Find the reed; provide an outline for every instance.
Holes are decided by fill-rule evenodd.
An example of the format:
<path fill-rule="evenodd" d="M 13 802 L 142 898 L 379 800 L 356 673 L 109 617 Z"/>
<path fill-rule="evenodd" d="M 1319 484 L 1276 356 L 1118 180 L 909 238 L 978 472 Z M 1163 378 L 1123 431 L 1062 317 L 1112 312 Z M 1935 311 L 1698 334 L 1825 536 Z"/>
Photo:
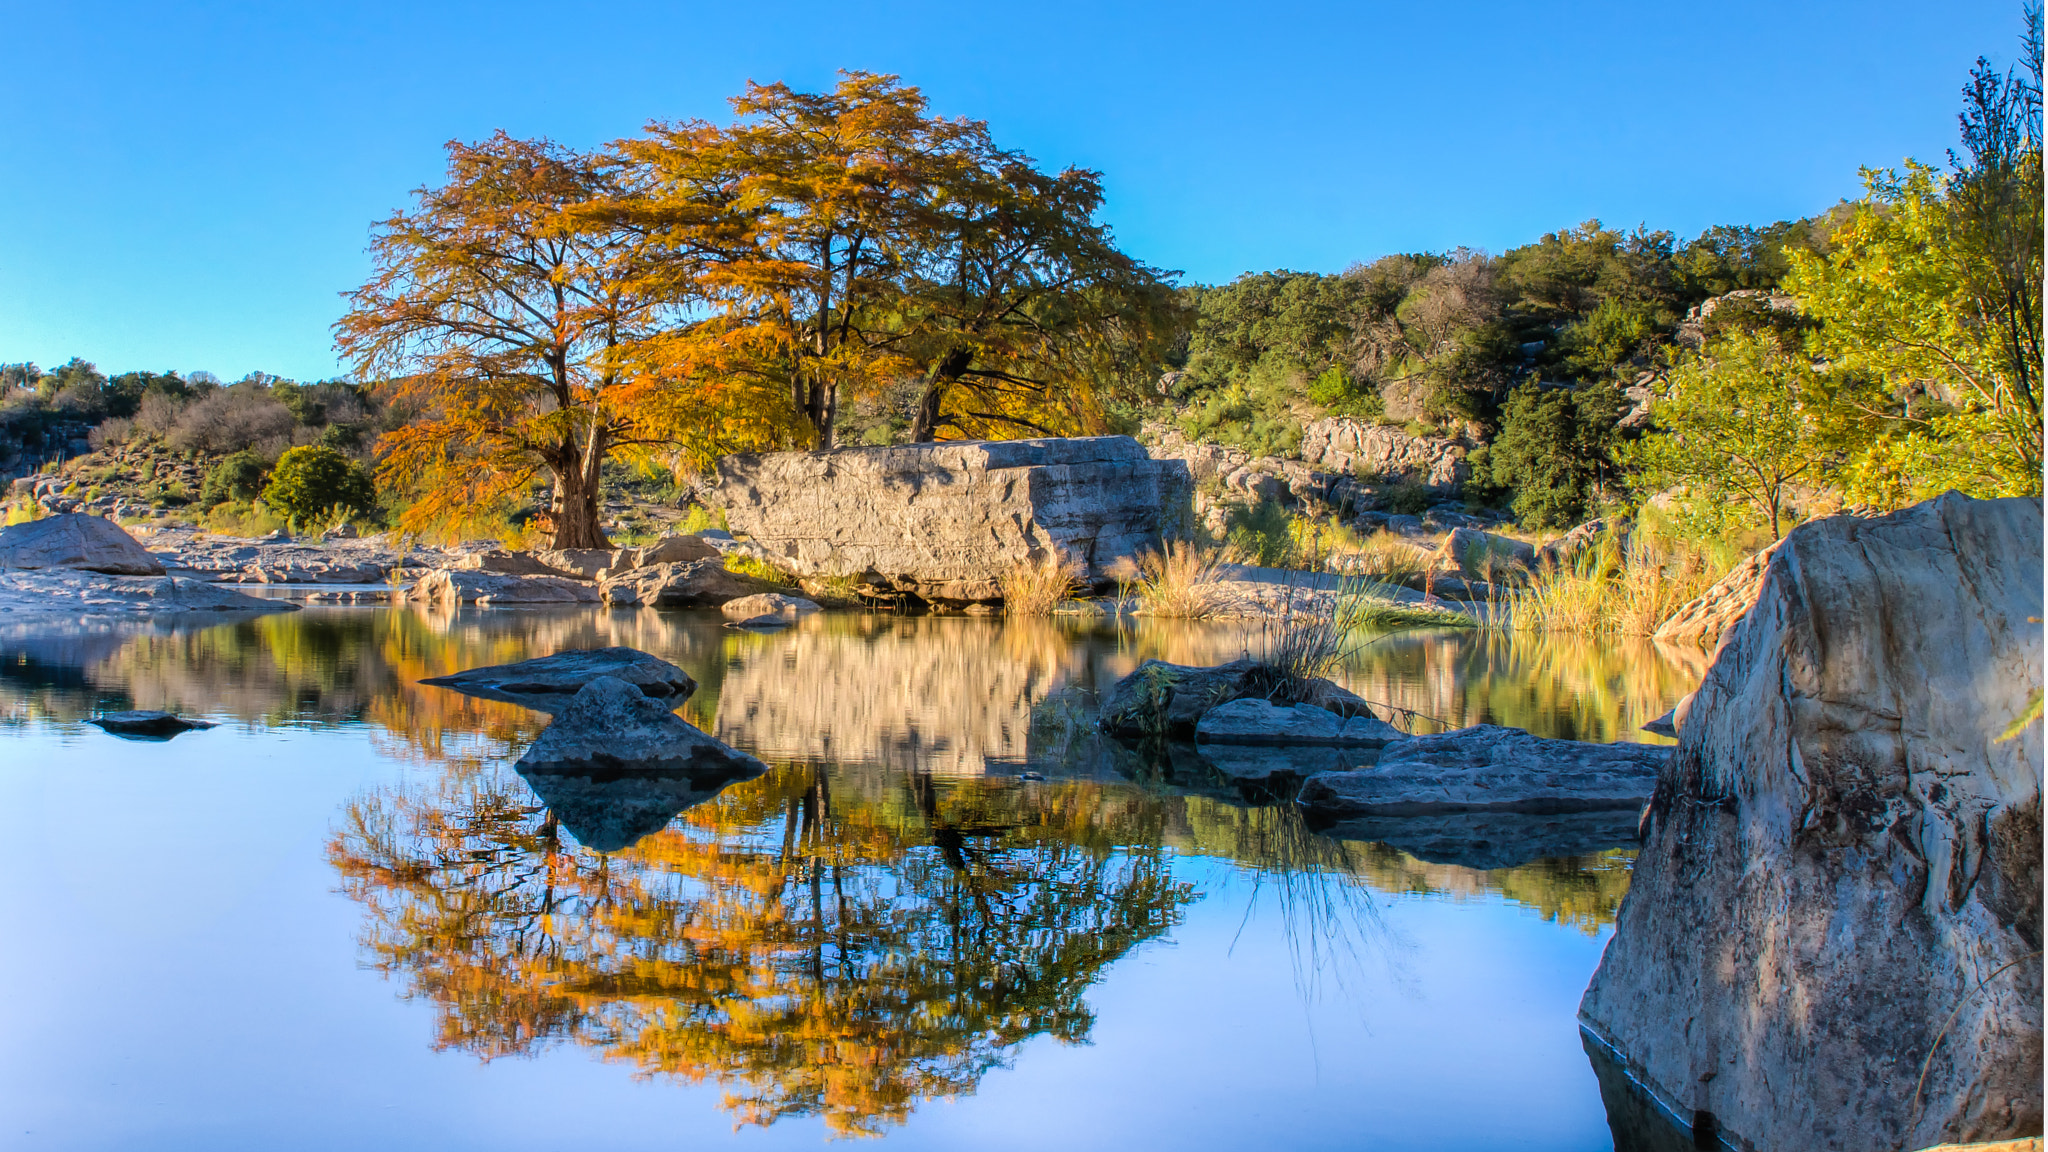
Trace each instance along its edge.
<path fill-rule="evenodd" d="M 1567 565 L 1552 567 L 1534 574 L 1527 586 L 1504 597 L 1506 622 L 1516 630 L 1588 635 L 1606 633 L 1649 635 L 1682 605 L 1706 591 L 1729 567 L 1717 561 L 1724 550 L 1714 543 L 1689 541 L 1641 529 L 1625 540 L 1611 534 L 1601 538 Z"/>
<path fill-rule="evenodd" d="M 1218 583 L 1223 555 L 1220 549 L 1202 547 L 1187 541 L 1168 541 L 1162 551 L 1149 551 L 1138 556 L 1136 588 L 1142 611 L 1151 616 L 1196 619 L 1211 616 L 1224 607 Z"/>
<path fill-rule="evenodd" d="M 1073 597 L 1081 588 L 1075 566 L 1055 553 L 1049 553 L 1037 560 L 1024 560 L 1013 564 L 1003 572 L 1000 581 L 1006 614 L 1013 616 L 1049 616 L 1064 601 Z"/>

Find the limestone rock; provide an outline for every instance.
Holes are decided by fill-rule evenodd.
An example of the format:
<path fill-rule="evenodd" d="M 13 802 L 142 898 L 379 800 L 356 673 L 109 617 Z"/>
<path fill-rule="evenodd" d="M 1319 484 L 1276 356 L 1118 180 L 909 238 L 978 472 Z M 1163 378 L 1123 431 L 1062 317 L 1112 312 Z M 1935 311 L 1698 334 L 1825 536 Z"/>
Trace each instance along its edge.
<path fill-rule="evenodd" d="M 595 580 L 599 572 L 614 564 L 617 553 L 610 549 L 551 549 L 537 552 L 533 554 L 537 559 L 554 571 L 582 580 Z"/>
<path fill-rule="evenodd" d="M 1286 746 L 1243 744 L 1203 743 L 1198 746 L 1198 759 L 1218 775 L 1237 785 L 1252 785 L 1283 794 L 1275 798 L 1286 799 L 1283 791 L 1318 773 L 1355 770 L 1371 758 L 1372 752 L 1331 743 L 1317 744 L 1303 743 Z"/>
<path fill-rule="evenodd" d="M 1366 714 L 1346 719 L 1327 709 L 1308 704 L 1281 705 L 1259 698 L 1241 698 L 1215 706 L 1202 715 L 1196 726 L 1196 740 L 1207 743 L 1290 745 L 1326 745 L 1379 746 L 1403 738 L 1403 734 L 1385 722 Z"/>
<path fill-rule="evenodd" d="M 874 587 L 950 603 L 999 600 L 1001 575 L 1012 565 L 1057 554 L 1098 576 L 1115 560 L 1158 548 L 1192 492 L 1184 464 L 1153 460 L 1131 437 L 1110 437 L 926 444 L 724 457 L 719 461 L 713 498 L 725 508 L 729 526 L 774 565 L 800 576 L 855 576 Z"/>
<path fill-rule="evenodd" d="M 490 549 L 459 556 L 451 566 L 454 571 L 477 571 L 516 576 L 541 576 L 571 579 L 581 578 L 574 573 L 554 566 L 542 558 L 545 554 L 526 551 L 510 551 L 502 549 Z"/>
<path fill-rule="evenodd" d="M 509 604 L 547 604 L 590 603 L 598 600 L 598 592 L 588 584 L 564 577 L 546 576 L 520 576 L 481 571 L 441 570 L 426 574 L 404 594 L 408 602 L 448 606 L 467 604 L 488 607 Z"/>
<path fill-rule="evenodd" d="M 173 714 L 160 711 L 119 711 L 102 714 L 86 721 L 111 734 L 129 738 L 165 740 L 187 731 L 214 727 L 213 722 L 186 719 Z"/>
<path fill-rule="evenodd" d="M 160 561 L 116 523 L 102 517 L 78 513 L 68 513 L 0 528 L 0 570 L 64 568 L 79 569 L 117 575 L 161 576 L 165 571 Z"/>
<path fill-rule="evenodd" d="M 1390 745 L 1371 769 L 1314 777 L 1304 787 L 1298 802 L 1322 817 L 1366 815 L 1404 816 L 1483 810 L 1544 814 L 1605 809 L 1636 811 L 1650 798 L 1659 764 L 1669 757 L 1670 748 L 1633 744 L 1601 744 L 1539 738 L 1520 730 L 1490 724 L 1450 732 L 1411 737 Z"/>
<path fill-rule="evenodd" d="M 540 772 L 608 778 L 624 772 L 684 773 L 703 783 L 723 783 L 758 775 L 766 770 L 766 765 L 692 726 L 671 711 L 677 701 L 648 697 L 636 686 L 609 676 L 595 676 L 576 693 L 516 764 L 522 776 Z"/>
<path fill-rule="evenodd" d="M 1536 550 L 1532 566 L 1542 571 L 1569 569 L 1582 554 L 1594 547 L 1603 536 L 1614 533 L 1625 535 L 1629 526 L 1627 521 L 1613 521 L 1603 518 L 1577 525 L 1560 538 Z"/>
<path fill-rule="evenodd" d="M 721 551 L 701 537 L 694 535 L 672 535 L 663 537 L 650 545 L 622 549 L 612 555 L 609 566 L 595 575 L 597 579 L 602 580 L 641 568 L 666 563 L 683 563 L 721 557 Z"/>
<path fill-rule="evenodd" d="M 729 619 L 746 619 L 767 615 L 794 617 L 822 611 L 822 606 L 808 599 L 776 593 L 759 593 L 729 601 L 721 607 L 722 614 Z"/>
<path fill-rule="evenodd" d="M 58 613 L 77 615 L 133 616 L 212 612 L 282 612 L 299 610 L 298 604 L 249 596 L 220 585 L 184 577 L 119 577 L 72 569 L 55 568 L 29 571 L 0 571 L 0 611 L 21 616 Z"/>
<path fill-rule="evenodd" d="M 622 606 L 681 607 L 715 606 L 776 588 L 772 582 L 726 570 L 721 559 L 713 558 L 683 563 L 662 563 L 608 578 L 599 585 L 599 592 L 606 603 Z"/>
<path fill-rule="evenodd" d="M 1454 440 L 1412 436 L 1399 428 L 1361 422 L 1350 418 L 1333 418 L 1308 423 L 1303 429 L 1301 456 L 1306 463 L 1356 476 L 1413 479 L 1445 493 L 1458 489 L 1471 474 L 1464 447 Z"/>
<path fill-rule="evenodd" d="M 1616 932 L 1581 1004 L 1581 1023 L 1678 1116 L 1710 1115 L 1730 1145 L 1771 1149 L 1892 1149 L 2039 1134 L 2042 1124 L 2042 735 L 2038 722 L 2004 743 L 1997 738 L 2042 681 L 2043 532 L 2040 498 L 1976 501 L 1951 494 L 1883 518 L 1834 517 L 1796 527 L 1767 560 L 1753 607 L 1733 625 L 1678 727 L 1680 743 L 1661 776 Z"/>
<path fill-rule="evenodd" d="M 422 684 L 446 687 L 474 696 L 513 703 L 551 714 L 560 711 L 584 685 L 599 675 L 632 685 L 644 694 L 668 702 L 668 708 L 676 707 L 696 691 L 697 684 L 685 670 L 667 661 L 632 648 L 617 646 L 594 649 L 569 650 L 506 665 L 484 666 L 449 675 L 422 679 Z"/>
<path fill-rule="evenodd" d="M 1112 688 L 1104 699 L 1099 725 L 1112 735 L 1129 738 L 1151 735 L 1192 738 L 1200 718 L 1212 708 L 1242 695 L 1248 682 L 1263 671 L 1257 661 L 1239 660 L 1212 667 L 1180 666 L 1149 658 Z"/>
<path fill-rule="evenodd" d="M 1756 601 L 1771 559 L 1781 542 L 1759 552 L 1737 566 L 1700 596 L 1679 607 L 1653 634 L 1653 639 L 1670 644 L 1686 644 L 1712 650 Z"/>

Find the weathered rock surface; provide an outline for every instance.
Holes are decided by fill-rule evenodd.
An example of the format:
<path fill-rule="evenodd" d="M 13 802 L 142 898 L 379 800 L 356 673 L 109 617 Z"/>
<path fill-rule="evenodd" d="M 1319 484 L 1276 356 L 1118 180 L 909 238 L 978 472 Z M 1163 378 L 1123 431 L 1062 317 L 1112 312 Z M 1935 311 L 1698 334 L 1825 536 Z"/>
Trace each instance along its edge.
<path fill-rule="evenodd" d="M 550 568 L 581 580 L 595 580 L 599 572 L 614 564 L 617 551 L 610 549 L 550 549 L 536 552 L 534 556 Z"/>
<path fill-rule="evenodd" d="M 765 772 L 767 765 L 694 727 L 671 711 L 678 700 L 649 698 L 637 686 L 609 676 L 597 676 L 581 688 L 516 764 L 521 774 L 548 773 L 607 779 L 620 772 L 643 771 L 687 774 L 703 785 L 718 785 Z"/>
<path fill-rule="evenodd" d="M 27 571 L 0 571 L 0 611 L 23 616 L 52 614 L 126 616 L 203 612 L 279 612 L 299 610 L 296 604 L 249 596 L 220 585 L 182 577 L 119 577 L 72 569 L 59 568 Z"/>
<path fill-rule="evenodd" d="M 168 712 L 143 710 L 104 713 L 86 721 L 111 734 L 129 738 L 166 740 L 183 732 L 214 727 L 213 722 L 186 719 Z"/>
<path fill-rule="evenodd" d="M 407 602 L 446 606 L 469 604 L 485 607 L 513 604 L 559 604 L 596 602 L 599 598 L 598 590 L 583 581 L 556 576 L 520 576 L 474 570 L 443 570 L 426 574 L 404 594 Z"/>
<path fill-rule="evenodd" d="M 1316 777 L 1306 783 L 1298 801 L 1311 812 L 1324 817 L 1365 815 L 1404 816 L 1483 810 L 1535 813 L 1558 813 L 1605 809 L 1637 810 L 1648 800 L 1656 782 L 1657 768 L 1670 755 L 1670 748 L 1635 744 L 1600 744 L 1540 738 L 1520 730 L 1490 724 L 1450 732 L 1411 737 L 1390 745 L 1371 769 Z"/>
<path fill-rule="evenodd" d="M 793 617 L 823 611 L 822 607 L 809 599 L 776 593 L 760 593 L 738 598 L 722 605 L 721 611 L 727 618 L 744 620 L 766 615 Z"/>
<path fill-rule="evenodd" d="M 633 570 L 605 580 L 598 587 L 604 602 L 618 606 L 687 607 L 715 606 L 776 588 L 771 582 L 725 570 L 722 559 L 714 558 L 684 563 L 665 563 Z"/>
<path fill-rule="evenodd" d="M 612 554 L 609 565 L 595 575 L 600 580 L 621 575 L 636 569 L 667 563 L 685 563 L 693 561 L 719 558 L 721 551 L 703 538 L 696 535 L 672 535 L 663 537 L 652 544 L 638 547 L 624 548 Z"/>
<path fill-rule="evenodd" d="M 1584 855 L 1637 845 L 1637 812 L 1626 807 L 1555 813 L 1527 813 L 1491 809 L 1423 815 L 1354 817 L 1332 822 L 1316 821 L 1316 830 L 1334 838 L 1380 842 L 1426 862 L 1489 870 L 1516 867 L 1540 859 Z"/>
<path fill-rule="evenodd" d="M 1247 696 L 1268 697 L 1276 684 L 1275 674 L 1260 663 L 1246 658 L 1210 667 L 1186 666 L 1148 659 L 1109 690 L 1103 701 L 1098 724 L 1112 735 L 1128 738 L 1155 735 L 1191 740 L 1203 715 L 1216 706 Z M 1319 678 L 1310 683 L 1305 703 L 1328 711 L 1345 720 L 1373 715 L 1366 701 L 1327 679 Z"/>
<path fill-rule="evenodd" d="M 1404 734 L 1384 721 L 1367 714 L 1344 718 L 1325 708 L 1307 704 L 1284 705 L 1257 698 L 1241 698 L 1215 706 L 1201 716 L 1196 726 L 1196 740 L 1207 743 L 1235 744 L 1380 746 L 1404 738 Z"/>
<path fill-rule="evenodd" d="M 1679 1117 L 1709 1113 L 1730 1142 L 1763 1149 L 1882 1150 L 2037 1134 L 2042 1128 L 2042 736 L 2038 722 L 2007 743 L 1997 738 L 2041 683 L 2042 523 L 2039 498 L 1978 501 L 1950 495 L 1883 518 L 1834 517 L 1795 528 L 1768 560 L 1754 606 L 1732 628 L 1679 727 L 1679 747 L 1662 773 L 1615 935 L 1581 1005 L 1581 1022 Z"/>
<path fill-rule="evenodd" d="M 102 517 L 79 513 L 68 513 L 0 528 L 0 570 L 70 568 L 117 575 L 160 576 L 166 571 L 160 561 L 117 524 Z"/>
<path fill-rule="evenodd" d="M 1780 544 L 1774 544 L 1742 562 L 1700 596 L 1680 607 L 1653 633 L 1653 639 L 1670 644 L 1687 644 L 1710 650 L 1716 647 L 1736 621 L 1742 617 L 1756 601 L 1772 557 Z"/>
<path fill-rule="evenodd" d="M 1581 555 L 1596 546 L 1602 537 L 1612 533 L 1620 535 L 1625 539 L 1629 526 L 1628 521 L 1612 521 L 1602 518 L 1577 525 L 1560 538 L 1536 550 L 1532 566 L 1542 571 L 1569 569 Z"/>
<path fill-rule="evenodd" d="M 601 675 L 633 686 L 646 696 L 665 701 L 671 710 L 695 692 L 698 685 L 685 670 L 665 660 L 633 648 L 616 646 L 565 651 L 510 664 L 480 667 L 445 676 L 425 678 L 419 683 L 451 688 L 469 695 L 517 704 L 552 714 L 561 711 L 583 686 Z"/>
<path fill-rule="evenodd" d="M 1365 423 L 1349 418 L 1332 418 L 1309 423 L 1303 427 L 1301 454 L 1304 462 L 1356 475 L 1413 479 L 1447 492 L 1461 485 L 1471 474 L 1463 446 L 1452 440 L 1411 436 L 1400 428 Z"/>
<path fill-rule="evenodd" d="M 534 552 L 491 549 L 458 557 L 451 567 L 458 571 L 478 571 L 517 576 L 545 576 L 574 579 L 578 577 L 574 574 L 555 567 L 545 562 Z"/>
<path fill-rule="evenodd" d="M 1197 745 L 1197 758 L 1218 775 L 1238 785 L 1263 786 L 1284 801 L 1287 788 L 1320 773 L 1353 771 L 1370 762 L 1374 754 L 1370 749 L 1357 746 L 1342 746 L 1330 743 L 1281 746 L 1206 742 Z"/>
<path fill-rule="evenodd" d="M 1096 575 L 1117 559 L 1160 547 L 1174 510 L 1188 505 L 1191 489 L 1184 465 L 1153 460 L 1128 436 L 1065 439 L 946 443 L 723 457 L 712 497 L 724 507 L 730 528 L 777 566 L 801 576 L 856 576 L 873 587 L 952 603 L 999 600 L 1001 575 L 1014 564 L 1056 554 Z"/>

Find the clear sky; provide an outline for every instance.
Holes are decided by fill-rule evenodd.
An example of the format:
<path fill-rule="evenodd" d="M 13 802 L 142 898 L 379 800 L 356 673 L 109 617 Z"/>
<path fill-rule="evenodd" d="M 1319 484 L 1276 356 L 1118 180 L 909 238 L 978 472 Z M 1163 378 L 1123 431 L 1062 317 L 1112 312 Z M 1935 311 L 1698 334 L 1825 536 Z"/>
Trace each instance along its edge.
<path fill-rule="evenodd" d="M 9 62 L 0 90 L 0 361 L 88 358 L 108 370 L 206 369 L 228 379 L 259 369 L 307 380 L 339 372 L 328 334 L 343 292 L 365 277 L 367 227 L 442 173 L 442 143 L 503 130 L 586 146 L 632 133 L 649 118 L 717 117 L 747 79 L 825 88 L 840 67 L 895 72 L 927 91 L 937 112 L 989 120 L 999 141 L 1053 166 L 1084 165 L 1105 173 L 1109 215 L 1127 251 L 1204 283 L 1277 267 L 1331 272 L 1387 252 L 1469 246 L 1499 251 L 1590 217 L 1693 234 L 1714 223 L 1762 223 L 1810 214 L 1860 190 L 1857 167 L 1940 157 L 1954 142 L 1958 92 L 1976 55 L 2011 61 L 2020 25 L 2018 0 L 1647 3 L 1310 2 L 1166 3 L 634 3 L 109 3 L 0 0 L 0 38 Z"/>

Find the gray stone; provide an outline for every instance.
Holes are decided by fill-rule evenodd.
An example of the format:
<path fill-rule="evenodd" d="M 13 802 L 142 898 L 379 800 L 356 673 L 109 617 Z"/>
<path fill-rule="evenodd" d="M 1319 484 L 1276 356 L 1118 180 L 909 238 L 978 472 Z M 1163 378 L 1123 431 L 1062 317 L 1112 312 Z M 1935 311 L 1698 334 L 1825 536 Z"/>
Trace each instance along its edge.
<path fill-rule="evenodd" d="M 550 568 L 579 580 L 595 580 L 598 573 L 615 563 L 616 551 L 611 549 L 550 549 L 534 553 L 535 557 Z"/>
<path fill-rule="evenodd" d="M 1370 761 L 1372 752 L 1328 744 L 1301 743 L 1287 746 L 1244 744 L 1204 743 L 1198 745 L 1200 760 L 1221 776 L 1239 785 L 1257 785 L 1276 790 L 1321 773 L 1351 771 Z"/>
<path fill-rule="evenodd" d="M 698 535 L 672 535 L 663 537 L 652 544 L 639 547 L 625 548 L 612 555 L 609 567 L 595 574 L 600 581 L 641 568 L 667 563 L 683 563 L 707 559 L 715 559 L 722 555 L 722 551 Z"/>
<path fill-rule="evenodd" d="M 600 584 L 599 591 L 605 602 L 618 606 L 685 607 L 718 606 L 737 599 L 773 589 L 777 586 L 768 581 L 728 571 L 721 560 L 715 558 L 683 563 L 666 563 L 638 569 L 607 579 Z"/>
<path fill-rule="evenodd" d="M 404 594 L 408 602 L 447 606 L 470 604 L 485 607 L 513 604 L 547 604 L 592 603 L 599 599 L 598 591 L 590 585 L 574 579 L 552 576 L 519 576 L 484 571 L 442 570 L 426 574 Z"/>
<path fill-rule="evenodd" d="M 1154 735 L 1191 739 L 1201 718 L 1213 707 L 1242 696 L 1248 681 L 1262 672 L 1262 665 L 1247 659 L 1212 667 L 1181 666 L 1149 659 L 1111 688 L 1103 703 L 1099 725 L 1110 734 L 1127 738 Z"/>
<path fill-rule="evenodd" d="M 1883 518 L 1832 517 L 1794 528 L 1769 559 L 1754 603 L 1729 631 L 1679 726 L 1679 744 L 1661 776 L 1616 932 L 1581 1004 L 1581 1023 L 1678 1116 L 1710 1113 L 1731 1146 L 1887 1149 L 2034 1135 L 2042 1130 L 2042 730 L 2038 721 L 2000 740 L 2042 682 L 2042 506 L 2039 497 L 1978 501 L 1951 494 Z"/>
<path fill-rule="evenodd" d="M 1316 830 L 1337 839 L 1380 842 L 1423 861 L 1486 870 L 1517 867 L 1542 859 L 1588 855 L 1617 848 L 1636 846 L 1638 814 L 1634 809 L 1612 808 L 1558 813 L 1528 813 L 1490 809 L 1422 815 L 1353 817 L 1329 824 L 1316 823 Z"/>
<path fill-rule="evenodd" d="M 1310 704 L 1283 705 L 1257 698 L 1241 698 L 1218 705 L 1202 715 L 1196 726 L 1196 740 L 1206 743 L 1302 745 L 1311 744 L 1377 746 L 1404 738 L 1398 729 L 1368 714 L 1344 718 L 1327 709 Z"/>
<path fill-rule="evenodd" d="M 636 685 L 608 676 L 597 676 L 581 688 L 516 764 L 523 776 L 541 772 L 609 778 L 623 772 L 645 771 L 686 774 L 700 781 L 722 783 L 759 775 L 767 765 L 695 728 L 671 710 L 679 700 L 649 698 Z"/>
<path fill-rule="evenodd" d="M 0 571 L 0 611 L 21 616 L 50 614 L 128 616 L 231 612 L 282 612 L 299 610 L 299 606 L 285 601 L 253 597 L 213 583 L 182 577 L 119 577 L 72 569 L 57 568 L 26 571 Z"/>
<path fill-rule="evenodd" d="M 171 713 L 143 710 L 104 713 L 86 721 L 111 734 L 126 738 L 164 740 L 187 731 L 215 727 L 212 722 L 182 718 Z"/>
<path fill-rule="evenodd" d="M 667 661 L 632 648 L 615 646 L 595 649 L 569 650 L 506 665 L 484 666 L 445 676 L 425 678 L 419 683 L 451 688 L 469 695 L 513 703 L 551 714 L 560 711 L 585 684 L 600 676 L 633 685 L 645 695 L 668 702 L 670 709 L 687 699 L 698 686 L 686 671 Z"/>
<path fill-rule="evenodd" d="M 1353 475 L 1390 479 L 1411 478 L 1445 493 L 1460 487 L 1471 474 L 1463 445 L 1444 438 L 1411 436 L 1400 428 L 1362 422 L 1349 418 L 1329 418 L 1304 425 L 1300 451 L 1303 462 Z"/>
<path fill-rule="evenodd" d="M 1653 639 L 1667 643 L 1694 645 L 1710 651 L 1715 649 L 1726 634 L 1757 600 L 1772 557 L 1780 544 L 1773 544 L 1742 562 L 1700 596 L 1678 608 L 1653 634 Z"/>
<path fill-rule="evenodd" d="M 1384 529 L 1405 536 L 1416 536 L 1424 534 L 1425 529 L 1422 521 L 1419 517 L 1403 514 L 1385 516 Z"/>
<path fill-rule="evenodd" d="M 116 523 L 98 516 L 69 513 L 0 528 L 0 569 L 79 569 L 116 575 L 161 576 L 165 570 L 160 561 Z"/>
<path fill-rule="evenodd" d="M 794 623 L 795 617 L 776 613 L 766 613 L 738 620 L 727 620 L 724 627 L 753 631 L 775 631 L 789 627 Z"/>
<path fill-rule="evenodd" d="M 761 593 L 738 598 L 722 605 L 721 612 L 729 619 L 747 619 L 768 615 L 793 617 L 823 611 L 822 607 L 809 599 L 776 593 Z"/>
<path fill-rule="evenodd" d="M 1577 525 L 1560 538 L 1536 550 L 1533 564 L 1539 570 L 1568 570 L 1581 556 L 1596 545 L 1602 537 L 1612 534 L 1617 535 L 1619 544 L 1626 545 L 1629 522 L 1604 519 L 1590 521 Z"/>
<path fill-rule="evenodd" d="M 1490 575 L 1503 575 L 1507 569 L 1527 570 L 1535 566 L 1536 548 L 1526 542 L 1468 527 L 1457 527 L 1446 537 L 1437 554 L 1438 563 L 1450 567 L 1468 580 L 1484 580 Z"/>
<path fill-rule="evenodd" d="M 1313 778 L 1304 788 L 1299 802 L 1312 812 L 1325 817 L 1362 815 L 1401 816 L 1480 810 L 1550 813 L 1603 809 L 1638 810 L 1650 798 L 1659 764 L 1669 757 L 1670 748 L 1635 744 L 1600 744 L 1539 738 L 1518 729 L 1484 724 L 1451 732 L 1411 737 L 1388 746 L 1372 769 Z"/>
<path fill-rule="evenodd" d="M 1128 436 L 929 444 L 722 457 L 713 497 L 724 507 L 729 526 L 774 565 L 800 576 L 853 576 L 873 587 L 951 603 L 999 600 L 1003 573 L 1016 564 L 1056 555 L 1085 568 L 1093 579 L 1116 560 L 1160 547 L 1173 519 L 1187 507 L 1192 487 L 1184 463 L 1154 460 Z"/>
<path fill-rule="evenodd" d="M 518 576 L 545 576 L 561 578 L 576 578 L 573 574 L 548 564 L 534 552 L 491 549 L 458 557 L 451 567 L 459 571 L 479 571 Z"/>

